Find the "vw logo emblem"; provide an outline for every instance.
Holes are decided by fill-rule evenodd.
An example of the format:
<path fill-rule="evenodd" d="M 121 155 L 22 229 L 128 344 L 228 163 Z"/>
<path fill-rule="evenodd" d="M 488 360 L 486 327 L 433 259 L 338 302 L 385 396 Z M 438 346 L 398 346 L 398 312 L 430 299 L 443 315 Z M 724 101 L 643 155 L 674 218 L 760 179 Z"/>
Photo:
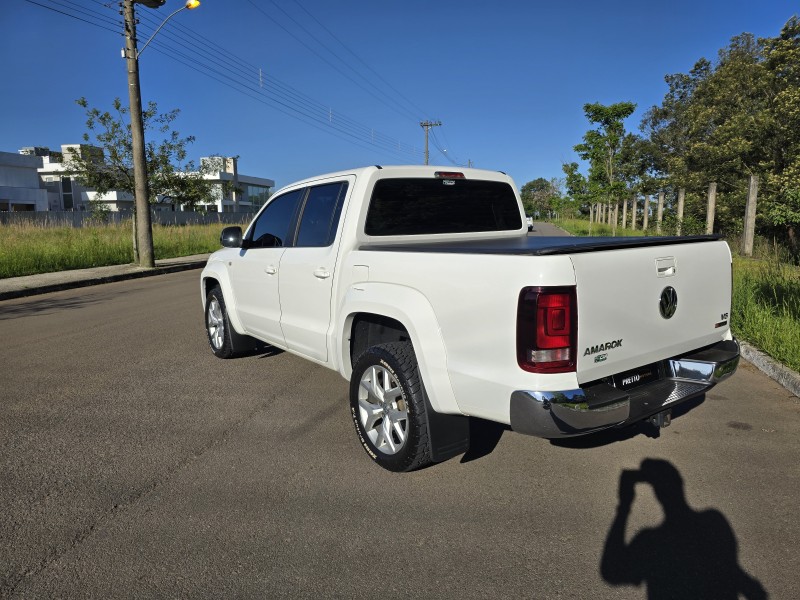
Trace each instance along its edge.
<path fill-rule="evenodd" d="M 661 293 L 659 305 L 659 309 L 661 316 L 665 319 L 670 319 L 676 312 L 678 303 L 677 292 L 672 286 L 667 286 Z"/>

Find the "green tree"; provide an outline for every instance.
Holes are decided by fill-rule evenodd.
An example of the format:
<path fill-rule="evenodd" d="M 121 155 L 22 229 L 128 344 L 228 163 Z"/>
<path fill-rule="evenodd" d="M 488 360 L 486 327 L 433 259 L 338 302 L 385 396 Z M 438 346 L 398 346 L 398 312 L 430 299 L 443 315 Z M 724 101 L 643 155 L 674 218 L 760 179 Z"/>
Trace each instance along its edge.
<path fill-rule="evenodd" d="M 66 169 L 85 187 L 95 190 L 100 198 L 113 191 L 127 192 L 133 197 L 135 188 L 130 123 L 126 116 L 130 110 L 123 106 L 119 98 L 114 99 L 113 110 L 103 112 L 90 106 L 84 97 L 76 101 L 86 112 L 86 126 L 88 130 L 82 137 L 86 145 L 64 157 Z M 145 131 L 154 133 L 147 136 L 146 150 L 147 168 L 151 203 L 157 202 L 159 198 L 169 198 L 173 203 L 192 206 L 202 202 L 208 202 L 211 197 L 211 183 L 203 178 L 203 171 L 198 171 L 192 161 L 186 161 L 186 147 L 195 141 L 193 136 L 181 137 L 180 133 L 171 129 L 172 125 L 179 113 L 178 109 L 159 114 L 156 103 L 151 101 L 142 113 Z M 155 133 L 161 134 L 162 140 L 155 140 Z"/>
<path fill-rule="evenodd" d="M 552 211 L 555 203 L 561 198 L 560 186 L 557 179 L 548 180 L 544 178 L 540 177 L 523 185 L 520 191 L 521 198 L 527 215 L 543 215 Z"/>
<path fill-rule="evenodd" d="M 574 150 L 578 153 L 582 160 L 589 162 L 588 182 L 590 190 L 594 187 L 610 208 L 614 204 L 623 196 L 626 190 L 626 185 L 623 179 L 621 153 L 626 134 L 623 120 L 632 115 L 636 108 L 636 104 L 629 102 L 621 102 L 606 106 L 599 103 L 584 104 L 583 110 L 589 122 L 597 127 L 586 132 L 582 143 L 575 146 Z"/>
<path fill-rule="evenodd" d="M 771 142 L 769 161 L 768 188 L 774 193 L 766 202 L 766 220 L 773 227 L 784 228 L 790 247 L 796 256 L 800 251 L 800 242 L 798 234 L 800 230 L 800 18 L 793 16 L 784 26 L 779 36 L 765 41 L 765 64 L 770 76 L 770 91 L 772 98 L 770 128 L 768 138 Z"/>
<path fill-rule="evenodd" d="M 578 205 L 578 211 L 588 214 L 590 205 L 595 201 L 596 193 L 592 188 L 587 177 L 581 173 L 577 162 L 571 162 L 562 164 L 562 169 L 565 175 L 565 186 L 567 195 Z"/>
<path fill-rule="evenodd" d="M 665 78 L 669 89 L 660 106 L 653 107 L 645 114 L 641 128 L 651 142 L 654 168 L 664 190 L 683 188 L 687 191 L 687 212 L 684 218 L 700 221 L 705 218 L 705 194 L 711 181 L 718 183 L 717 206 L 717 221 L 722 231 L 734 233 L 740 230 L 744 209 L 748 176 L 756 176 L 762 181 L 761 194 L 771 195 L 774 184 L 769 178 L 764 186 L 764 176 L 770 172 L 770 163 L 775 143 L 772 80 L 765 57 L 765 40 L 758 40 L 751 34 L 745 33 L 732 38 L 729 45 L 719 51 L 716 63 L 700 58 L 688 74 L 669 75 Z"/>

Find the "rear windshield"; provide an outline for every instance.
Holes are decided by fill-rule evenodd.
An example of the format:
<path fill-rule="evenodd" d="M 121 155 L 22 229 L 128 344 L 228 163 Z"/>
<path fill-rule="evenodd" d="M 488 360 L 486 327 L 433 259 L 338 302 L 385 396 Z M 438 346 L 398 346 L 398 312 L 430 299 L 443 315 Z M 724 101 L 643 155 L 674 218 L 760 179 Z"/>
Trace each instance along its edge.
<path fill-rule="evenodd" d="M 513 189 L 508 183 L 462 179 L 387 178 L 378 180 L 375 185 L 366 219 L 365 233 L 371 236 L 416 235 L 517 230 L 522 227 L 520 212 Z"/>

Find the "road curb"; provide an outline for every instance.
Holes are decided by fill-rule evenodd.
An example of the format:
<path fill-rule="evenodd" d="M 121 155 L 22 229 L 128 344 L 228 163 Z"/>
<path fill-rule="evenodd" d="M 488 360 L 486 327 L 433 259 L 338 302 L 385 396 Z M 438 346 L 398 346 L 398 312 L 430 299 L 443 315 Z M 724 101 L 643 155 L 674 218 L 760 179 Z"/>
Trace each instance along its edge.
<path fill-rule="evenodd" d="M 87 278 L 78 278 L 49 284 L 37 285 L 27 288 L 22 288 L 0 292 L 0 301 L 27 297 L 59 291 L 91 286 L 103 283 L 110 283 L 190 270 L 203 268 L 207 261 L 202 260 L 158 266 L 152 269 L 133 268 L 127 271 L 106 275 L 97 275 Z"/>
<path fill-rule="evenodd" d="M 740 348 L 741 356 L 769 377 L 781 385 L 796 396 L 800 397 L 800 374 L 779 363 L 764 353 L 751 346 L 745 342 L 740 342 Z"/>

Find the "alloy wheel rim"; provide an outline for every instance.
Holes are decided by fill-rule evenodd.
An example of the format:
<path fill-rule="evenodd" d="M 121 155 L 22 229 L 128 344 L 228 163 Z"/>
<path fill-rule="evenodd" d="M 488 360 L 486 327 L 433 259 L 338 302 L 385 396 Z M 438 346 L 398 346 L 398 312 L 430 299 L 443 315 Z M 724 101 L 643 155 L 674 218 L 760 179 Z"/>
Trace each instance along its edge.
<path fill-rule="evenodd" d="M 218 350 L 222 348 L 224 341 L 224 320 L 221 307 L 216 298 L 212 298 L 209 305 L 207 324 L 209 338 L 214 348 Z"/>
<path fill-rule="evenodd" d="M 386 455 L 396 454 L 405 446 L 408 435 L 408 414 L 406 401 L 399 383 L 394 375 L 387 369 L 379 365 L 373 365 L 364 372 L 360 381 L 358 398 L 359 416 L 360 422 L 367 436 L 377 450 Z"/>

